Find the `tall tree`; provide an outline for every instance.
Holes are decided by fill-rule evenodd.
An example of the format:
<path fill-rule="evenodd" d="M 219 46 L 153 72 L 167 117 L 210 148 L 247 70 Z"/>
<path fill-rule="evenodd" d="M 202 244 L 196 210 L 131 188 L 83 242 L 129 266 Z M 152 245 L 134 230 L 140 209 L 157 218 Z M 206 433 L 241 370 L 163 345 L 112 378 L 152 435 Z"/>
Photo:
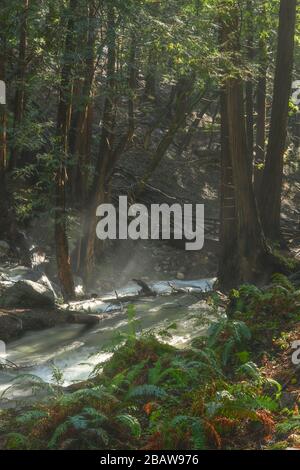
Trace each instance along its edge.
<path fill-rule="evenodd" d="M 7 119 L 6 100 L 6 96 L 4 96 L 4 103 L 0 103 L 0 233 L 3 238 L 8 236 L 10 231 L 10 219 L 7 187 L 6 182 L 7 151 L 7 142 L 6 133 Z M 5 30 L 2 17 L 0 17 L 0 80 L 5 83 L 6 79 L 6 43 Z"/>
<path fill-rule="evenodd" d="M 296 23 L 296 10 L 297 0 L 281 0 L 280 5 L 278 39 L 277 54 L 272 107 L 271 121 L 266 160 L 260 191 L 259 204 L 262 223 L 266 236 L 271 239 L 276 240 L 280 239 L 280 225 L 281 203 L 283 172 L 283 163 L 286 141 L 289 103 L 292 79 L 295 25 Z"/>
<path fill-rule="evenodd" d="M 70 0 L 68 8 L 68 18 L 65 45 L 62 61 L 58 110 L 57 119 L 57 134 L 59 158 L 59 164 L 56 176 L 56 193 L 55 216 L 55 232 L 56 254 L 58 274 L 65 298 L 69 299 L 75 296 L 73 278 L 69 254 L 67 231 L 66 197 L 68 148 L 68 138 L 72 107 L 73 77 L 73 69 L 75 50 L 74 28 L 75 30 L 74 19 L 77 6 L 77 0 Z"/>
<path fill-rule="evenodd" d="M 218 277 L 220 284 L 223 288 L 232 287 L 238 280 L 239 274 L 236 262 L 236 256 L 232 255 L 237 251 L 237 218 L 232 164 L 229 141 L 229 128 L 227 102 L 226 85 L 222 84 L 220 95 L 221 136 L 220 134 L 221 148 L 221 170 L 220 193 L 220 228 L 219 239 L 220 243 L 219 264 Z M 228 46 L 229 29 L 230 25 L 221 16 L 219 20 L 220 27 L 219 38 L 220 51 L 225 54 Z"/>
<path fill-rule="evenodd" d="M 244 105 L 243 81 L 239 71 L 240 67 L 239 60 L 240 53 L 239 22 L 239 10 L 237 1 L 225 6 L 225 14 L 222 22 L 224 30 L 222 35 L 227 51 L 232 59 L 235 74 L 229 73 L 226 79 L 225 92 L 226 97 L 227 121 L 223 122 L 224 134 L 228 124 L 228 138 L 229 150 L 225 148 L 227 159 L 228 150 L 230 155 L 235 198 L 235 210 L 237 221 L 237 242 L 235 248 L 227 237 L 228 246 L 222 250 L 230 249 L 232 260 L 228 265 L 227 273 L 222 264 L 224 258 L 220 259 L 221 265 L 219 269 L 222 274 L 222 279 L 230 280 L 232 273 L 229 267 L 234 266 L 236 277 L 233 281 L 244 282 L 257 281 L 261 276 L 268 263 L 268 249 L 266 245 L 257 210 L 249 165 L 247 146 L 247 140 Z M 223 218 L 225 213 L 223 201 Z M 226 241 L 223 233 L 223 242 Z M 224 202 L 224 194 L 222 197 Z"/>
<path fill-rule="evenodd" d="M 17 71 L 17 75 L 16 79 L 17 81 L 14 103 L 14 116 L 13 121 L 14 139 L 11 151 L 10 162 L 11 168 L 16 168 L 18 159 L 18 150 L 16 142 L 17 138 L 16 135 L 21 125 L 23 118 L 25 106 L 25 90 L 26 68 L 27 45 L 28 29 L 28 22 L 29 0 L 22 0 L 22 8 L 20 18 L 20 32 Z"/>
<path fill-rule="evenodd" d="M 69 138 L 70 151 L 74 159 L 71 181 L 73 199 L 82 202 L 86 201 L 87 191 L 87 167 L 90 163 L 91 155 L 92 122 L 93 112 L 93 88 L 96 64 L 95 63 L 95 45 L 98 31 L 97 22 L 97 2 L 94 0 L 87 0 L 85 3 L 85 17 L 83 34 L 86 38 L 85 45 L 82 44 L 82 37 L 79 36 L 80 46 L 83 51 L 83 75 L 82 79 L 83 83 L 77 98 L 77 104 L 74 99 L 72 122 Z"/>
<path fill-rule="evenodd" d="M 254 95 L 253 80 L 252 73 L 250 73 L 246 82 L 245 89 L 246 87 L 246 123 L 247 139 L 247 143 L 249 166 L 251 174 L 252 176 L 253 166 L 254 136 Z M 254 5 L 252 0 L 247 0 L 246 9 L 247 16 L 246 27 L 246 37 L 247 57 L 249 61 L 249 65 L 251 66 L 254 58 L 254 32 L 253 9 Z"/>
<path fill-rule="evenodd" d="M 116 82 L 115 72 L 116 62 L 116 35 L 115 12 L 113 5 L 109 4 L 107 8 L 107 93 L 104 106 L 102 125 L 102 131 L 99 149 L 99 154 L 96 165 L 94 178 L 83 220 L 83 235 L 79 242 L 78 252 L 80 257 L 80 269 L 84 276 L 86 282 L 89 282 L 94 266 L 95 259 L 96 227 L 97 223 L 96 214 L 97 207 L 106 200 L 106 180 L 114 139 L 115 115 L 114 110 L 115 106 L 114 102 Z"/>
<path fill-rule="evenodd" d="M 257 114 L 256 121 L 256 144 L 255 148 L 256 156 L 256 162 L 254 174 L 254 183 L 256 196 L 259 194 L 262 174 L 260 167 L 265 161 L 266 126 L 266 106 L 267 84 L 267 54 L 265 41 L 262 37 L 259 42 L 259 49 L 258 53 L 259 59 L 259 75 L 257 83 L 257 89 L 256 110 Z"/>

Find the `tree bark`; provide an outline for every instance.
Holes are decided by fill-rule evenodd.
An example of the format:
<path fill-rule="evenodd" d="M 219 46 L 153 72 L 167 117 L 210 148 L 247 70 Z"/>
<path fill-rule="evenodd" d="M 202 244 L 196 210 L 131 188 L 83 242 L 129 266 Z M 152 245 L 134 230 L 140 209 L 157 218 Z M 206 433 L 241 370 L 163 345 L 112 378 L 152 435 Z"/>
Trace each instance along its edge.
<path fill-rule="evenodd" d="M 279 25 L 277 55 L 272 108 L 271 123 L 265 166 L 262 181 L 259 201 L 260 207 L 261 218 L 265 233 L 268 238 L 274 240 L 280 239 L 280 223 L 281 201 L 283 174 L 283 163 L 286 141 L 288 117 L 288 110 L 291 88 L 293 63 L 294 41 L 296 18 L 296 0 L 281 0 L 280 4 Z"/>
<path fill-rule="evenodd" d="M 264 164 L 265 160 L 266 134 L 266 104 L 267 82 L 267 56 L 265 43 L 262 39 L 260 42 L 259 49 L 260 62 L 259 75 L 257 86 L 257 97 L 256 106 L 257 110 L 256 127 L 256 163 L 254 173 L 254 182 L 255 194 L 259 196 L 259 194 L 263 172 L 260 165 Z"/>
<path fill-rule="evenodd" d="M 90 282 L 94 266 L 95 260 L 96 230 L 97 223 L 96 212 L 97 208 L 100 204 L 105 202 L 106 194 L 106 179 L 114 137 L 114 103 L 113 99 L 115 90 L 116 43 L 115 16 L 115 12 L 113 6 L 108 5 L 107 36 L 108 49 L 107 72 L 107 95 L 104 107 L 102 132 L 100 142 L 99 154 L 95 170 L 95 174 L 93 183 L 88 200 L 88 204 L 83 217 L 83 228 L 84 232 L 78 247 L 78 254 L 81 260 L 77 263 L 80 267 L 80 271 L 83 275 L 86 285 Z"/>
<path fill-rule="evenodd" d="M 78 109 L 73 111 L 73 123 L 70 132 L 70 152 L 73 156 L 75 160 L 71 178 L 72 194 L 74 201 L 86 201 L 87 193 L 87 167 L 90 161 L 91 153 L 91 131 L 93 111 L 93 86 L 95 75 L 95 44 L 97 35 L 96 20 L 96 2 L 92 0 L 87 1 L 87 29 L 86 52 L 84 63 L 84 82 L 80 93 Z"/>
<path fill-rule="evenodd" d="M 21 125 L 22 124 L 25 106 L 25 84 L 26 66 L 27 44 L 28 15 L 29 5 L 29 0 L 23 0 L 23 7 L 21 15 L 19 50 L 17 74 L 17 83 L 14 104 L 14 118 L 13 125 L 14 141 L 11 150 L 11 162 L 10 166 L 13 170 L 17 167 L 18 161 L 18 150 L 16 142 L 17 133 Z"/>
<path fill-rule="evenodd" d="M 146 98 L 154 99 L 155 100 L 157 96 L 158 79 L 157 78 L 157 59 L 155 50 L 152 47 L 149 52 L 148 61 L 147 71 L 145 79 L 145 88 L 144 93 Z"/>
<path fill-rule="evenodd" d="M 6 175 L 7 142 L 6 137 L 6 122 L 7 118 L 6 113 L 6 104 L 0 104 L 0 233 L 0 237 L 4 239 L 7 235 L 8 229 L 8 209 L 7 200 Z M 6 52 L 6 43 L 5 36 L 0 30 L 0 80 L 5 83 L 5 74 Z"/>
<path fill-rule="evenodd" d="M 221 283 L 232 285 L 247 282 L 256 282 L 264 276 L 269 255 L 258 215 L 249 165 L 244 104 L 243 82 L 241 77 L 237 76 L 234 77 L 229 73 L 225 80 L 225 89 L 226 99 L 223 103 L 223 151 L 224 165 L 228 159 L 228 153 L 231 160 L 235 202 L 229 200 L 237 218 L 236 233 L 227 224 L 226 218 L 221 224 L 223 232 L 221 232 L 222 241 L 228 245 L 222 247 L 222 252 L 219 271 L 221 275 Z M 226 16 L 221 20 L 223 45 L 230 54 L 236 68 L 239 67 L 239 54 L 240 50 L 239 33 L 239 17 L 237 4 L 228 8 Z M 225 194 L 221 196 L 222 204 L 222 218 L 224 218 L 226 209 L 225 202 Z M 227 174 L 224 175 L 226 169 L 223 165 L 223 176 L 225 182 L 230 181 L 231 177 L 227 167 Z M 228 260 L 225 252 L 227 248 L 232 258 Z M 228 124 L 228 148 L 225 140 L 227 131 Z M 227 122 L 224 113 L 225 106 L 227 110 Z M 231 235 L 234 240 L 229 240 Z M 233 218 L 232 212 L 229 218 Z"/>
<path fill-rule="evenodd" d="M 66 195 L 67 175 L 68 137 L 72 106 L 72 92 L 73 88 L 72 69 L 74 57 L 74 15 L 77 5 L 77 0 L 70 0 L 68 11 L 69 16 L 61 74 L 60 95 L 58 107 L 57 126 L 58 149 L 60 161 L 56 176 L 56 193 L 55 216 L 55 231 L 56 253 L 58 272 L 59 277 L 65 299 L 70 299 L 75 297 L 75 292 L 73 278 L 70 261 L 67 232 Z"/>
<path fill-rule="evenodd" d="M 252 178 L 253 166 L 254 138 L 254 100 L 253 79 L 250 73 L 246 82 L 246 120 L 247 142 L 248 153 L 249 167 Z M 247 7 L 246 5 L 247 13 L 247 57 L 250 63 L 252 63 L 254 56 L 254 36 L 253 32 L 254 28 L 253 15 L 253 0 L 247 0 Z"/>
<path fill-rule="evenodd" d="M 220 197 L 221 208 L 220 211 L 220 232 L 219 236 L 220 244 L 219 264 L 218 277 L 221 286 L 225 289 L 237 284 L 239 277 L 238 267 L 236 260 L 237 240 L 237 219 L 232 166 L 229 143 L 229 132 L 228 115 L 226 94 L 226 90 L 222 89 L 220 97 L 221 129 L 221 174 Z"/>

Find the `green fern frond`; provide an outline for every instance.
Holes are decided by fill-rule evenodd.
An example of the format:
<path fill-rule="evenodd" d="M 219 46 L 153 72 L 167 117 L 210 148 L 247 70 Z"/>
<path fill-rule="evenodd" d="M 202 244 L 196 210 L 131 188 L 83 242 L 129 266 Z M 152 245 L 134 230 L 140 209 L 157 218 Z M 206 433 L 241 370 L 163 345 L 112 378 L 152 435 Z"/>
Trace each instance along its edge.
<path fill-rule="evenodd" d="M 203 421 L 199 418 L 183 415 L 177 415 L 171 422 L 171 427 L 176 429 L 180 428 L 184 430 L 191 430 L 192 432 L 193 450 L 205 450 L 206 446 L 205 427 L 204 429 Z"/>
<path fill-rule="evenodd" d="M 163 399 L 167 397 L 168 396 L 164 389 L 160 387 L 153 385 L 149 384 L 145 384 L 145 385 L 138 386 L 129 391 L 127 395 L 127 399 L 138 398 L 154 397 L 158 399 Z"/>
<path fill-rule="evenodd" d="M 22 414 L 16 418 L 16 422 L 23 425 L 31 424 L 31 423 L 48 416 L 48 413 L 44 411 L 34 410 L 30 410 L 32 411 L 28 411 Z"/>
<path fill-rule="evenodd" d="M 124 414 L 116 416 L 115 420 L 128 427 L 133 437 L 138 438 L 141 436 L 141 426 L 137 418 L 131 415 L 127 414 Z"/>
<path fill-rule="evenodd" d="M 68 430 L 70 428 L 70 424 L 69 420 L 67 420 L 59 425 L 55 430 L 49 442 L 47 447 L 50 449 L 54 449 L 57 445 L 63 436 Z"/>
<path fill-rule="evenodd" d="M 276 430 L 279 435 L 284 435 L 296 430 L 296 431 L 300 431 L 300 416 L 294 416 L 289 419 L 277 425 Z"/>
<path fill-rule="evenodd" d="M 9 433 L 6 437 L 7 441 L 6 446 L 8 450 L 26 450 L 28 445 L 28 438 L 22 434 L 15 432 L 11 432 L 13 433 Z"/>

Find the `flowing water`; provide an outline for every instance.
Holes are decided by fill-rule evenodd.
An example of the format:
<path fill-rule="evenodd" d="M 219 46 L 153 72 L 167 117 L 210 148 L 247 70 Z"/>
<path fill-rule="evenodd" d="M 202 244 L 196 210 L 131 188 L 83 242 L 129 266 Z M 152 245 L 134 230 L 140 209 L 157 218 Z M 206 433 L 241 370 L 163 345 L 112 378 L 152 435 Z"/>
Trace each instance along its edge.
<path fill-rule="evenodd" d="M 117 333 L 128 332 L 128 321 L 126 313 L 126 309 L 120 310 L 120 306 L 116 309 L 116 304 L 109 304 L 108 299 L 118 298 L 121 304 L 122 296 L 136 295 L 138 286 L 130 286 L 120 291 L 102 297 L 100 301 L 82 302 L 77 302 L 68 307 L 82 311 L 86 309 L 92 312 L 111 311 L 110 315 L 95 326 L 91 327 L 75 324 L 64 325 L 41 331 L 29 332 L 17 340 L 7 345 L 6 359 L 18 365 L 19 370 L 0 371 L 0 394 L 11 385 L 20 374 L 32 374 L 49 383 L 53 380 L 53 363 L 62 372 L 65 386 L 88 378 L 96 364 L 102 363 L 110 357 L 109 346 L 113 343 Z M 150 287 L 161 295 L 155 297 L 141 298 L 131 302 L 135 307 L 135 313 L 139 331 L 152 331 L 160 335 L 165 331 L 169 331 L 171 336 L 163 339 L 172 345 L 182 348 L 188 345 L 194 337 L 205 333 L 210 323 L 215 320 L 220 314 L 198 298 L 197 293 L 211 290 L 214 279 L 196 281 L 172 281 L 172 288 L 171 283 L 163 282 L 155 283 Z M 25 392 L 24 388 L 13 387 L 5 393 L 5 400 L 33 394 L 31 390 Z M 181 289 L 180 293 L 174 293 L 174 288 Z"/>

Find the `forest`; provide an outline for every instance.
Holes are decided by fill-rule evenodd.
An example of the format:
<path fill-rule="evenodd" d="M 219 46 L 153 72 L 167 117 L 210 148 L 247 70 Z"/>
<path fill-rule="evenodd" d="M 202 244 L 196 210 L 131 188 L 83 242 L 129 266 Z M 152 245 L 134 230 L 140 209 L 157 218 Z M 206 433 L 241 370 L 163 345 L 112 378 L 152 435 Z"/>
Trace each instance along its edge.
<path fill-rule="evenodd" d="M 30 450 L 163 451 L 241 450 L 300 450 L 300 77 L 300 5 L 295 0 L 0 0 L 0 450 Z"/>

